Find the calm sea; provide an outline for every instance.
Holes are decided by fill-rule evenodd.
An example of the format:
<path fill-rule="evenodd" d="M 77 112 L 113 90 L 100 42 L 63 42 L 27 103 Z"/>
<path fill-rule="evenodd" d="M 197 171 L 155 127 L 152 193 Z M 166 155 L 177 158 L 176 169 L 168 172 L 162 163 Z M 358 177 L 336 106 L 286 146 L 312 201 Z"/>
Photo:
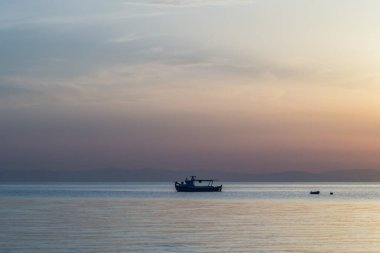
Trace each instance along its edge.
<path fill-rule="evenodd" d="M 70 252 L 218 252 L 380 252 L 380 184 L 325 184 L 311 183 L 299 184 L 223 183 L 224 187 L 221 193 L 176 193 L 173 183 L 52 183 L 50 184 L 0 184 L 0 252 L 14 253 L 19 252 L 53 253 Z M 321 190 L 321 195 L 310 195 L 309 190 Z"/>

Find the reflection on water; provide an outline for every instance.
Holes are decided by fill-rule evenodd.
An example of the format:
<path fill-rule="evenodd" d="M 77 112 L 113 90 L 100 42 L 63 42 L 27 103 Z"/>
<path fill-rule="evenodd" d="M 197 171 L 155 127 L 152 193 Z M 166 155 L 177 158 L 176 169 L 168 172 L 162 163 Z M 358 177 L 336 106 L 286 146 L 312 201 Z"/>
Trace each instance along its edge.
<path fill-rule="evenodd" d="M 225 184 L 224 193 L 176 193 L 170 184 L 68 184 L 0 185 L 0 252 L 380 252 L 380 190 L 378 185 L 362 184 L 325 184 L 321 185 L 295 184 Z M 312 196 L 307 193 L 314 187 L 323 191 L 321 196 Z M 330 196 L 328 191 L 334 191 L 334 195 Z"/>

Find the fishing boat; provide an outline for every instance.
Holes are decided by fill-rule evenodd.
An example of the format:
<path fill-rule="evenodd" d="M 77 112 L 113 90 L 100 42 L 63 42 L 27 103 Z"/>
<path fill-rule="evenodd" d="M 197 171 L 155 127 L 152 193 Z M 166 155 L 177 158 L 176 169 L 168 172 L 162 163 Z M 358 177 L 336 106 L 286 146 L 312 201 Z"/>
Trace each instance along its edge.
<path fill-rule="evenodd" d="M 320 191 L 310 191 L 310 195 L 311 194 L 317 195 L 320 194 Z"/>
<path fill-rule="evenodd" d="M 196 176 L 191 176 L 190 178 L 186 178 L 185 181 L 179 182 L 175 181 L 175 187 L 178 193 L 179 192 L 221 192 L 222 190 L 222 185 L 217 186 L 213 186 L 213 184 L 214 180 L 208 179 L 197 179 Z"/>

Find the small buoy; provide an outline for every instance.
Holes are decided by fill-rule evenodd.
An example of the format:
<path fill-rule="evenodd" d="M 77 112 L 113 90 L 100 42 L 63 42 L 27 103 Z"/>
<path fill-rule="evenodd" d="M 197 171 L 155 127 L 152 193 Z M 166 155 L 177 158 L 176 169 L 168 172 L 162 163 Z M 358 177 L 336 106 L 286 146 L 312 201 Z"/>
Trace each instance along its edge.
<path fill-rule="evenodd" d="M 330 195 L 333 195 L 335 193 L 331 192 L 330 191 Z"/>

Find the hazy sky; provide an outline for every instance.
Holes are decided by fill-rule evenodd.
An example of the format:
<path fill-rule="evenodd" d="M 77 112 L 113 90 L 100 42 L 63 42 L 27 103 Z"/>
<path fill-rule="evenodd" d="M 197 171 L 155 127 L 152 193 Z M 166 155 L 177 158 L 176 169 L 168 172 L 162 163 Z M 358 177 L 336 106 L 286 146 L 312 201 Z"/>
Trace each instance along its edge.
<path fill-rule="evenodd" d="M 3 0 L 0 4 L 0 169 L 58 169 L 131 168 L 204 169 L 234 171 L 271 171 L 300 170 L 315 171 L 363 168 L 380 169 L 380 1 L 328 0 L 256 0 L 64 0 L 35 0 L 31 1 Z"/>

